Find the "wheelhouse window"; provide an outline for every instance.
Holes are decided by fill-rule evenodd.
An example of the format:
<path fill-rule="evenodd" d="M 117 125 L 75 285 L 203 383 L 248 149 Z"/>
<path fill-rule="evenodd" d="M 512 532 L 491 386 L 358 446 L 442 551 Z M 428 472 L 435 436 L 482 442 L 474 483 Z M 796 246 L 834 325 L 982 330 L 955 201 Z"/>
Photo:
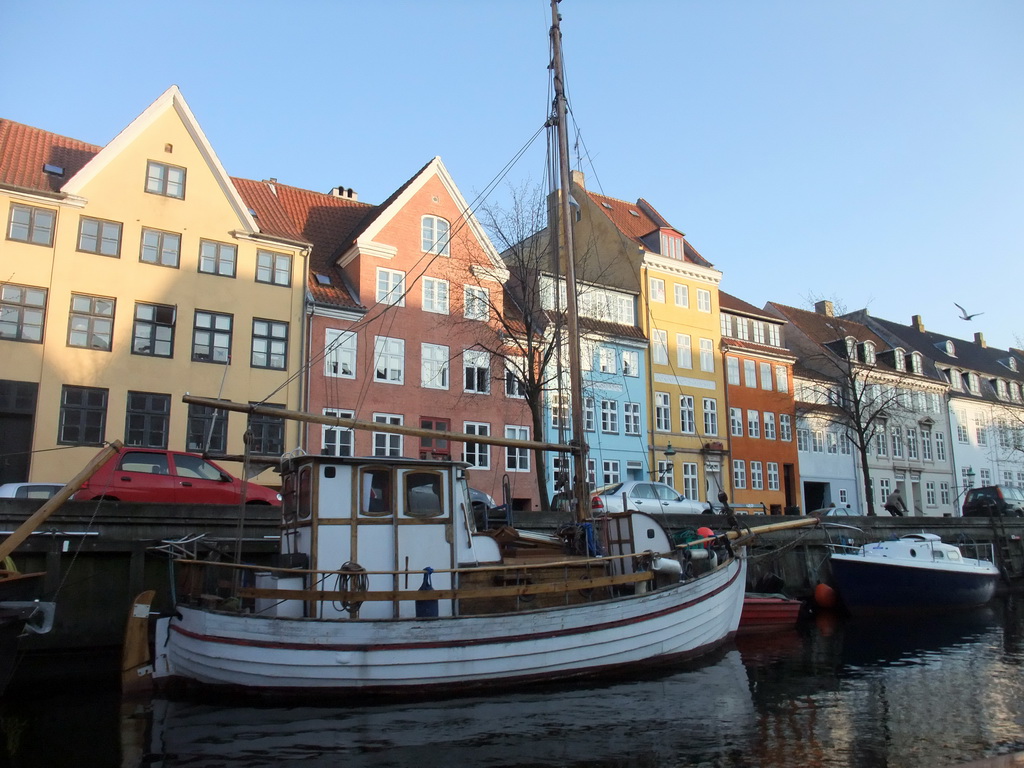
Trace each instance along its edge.
<path fill-rule="evenodd" d="M 79 251 L 114 257 L 119 257 L 120 251 L 122 224 L 117 222 L 89 218 L 82 216 L 80 220 L 78 247 Z"/>
<path fill-rule="evenodd" d="M 175 330 L 176 309 L 172 306 L 141 303 L 136 302 L 133 329 L 132 354 L 169 358 L 173 357 L 174 334 Z"/>
<path fill-rule="evenodd" d="M 111 347 L 115 300 L 111 298 L 72 294 L 69 319 L 67 346 L 106 351 L 110 351 Z"/>
<path fill-rule="evenodd" d="M 202 273 L 230 277 L 235 277 L 236 272 L 237 250 L 234 245 L 211 241 L 203 240 L 200 244 L 199 266 L 198 271 Z"/>
<path fill-rule="evenodd" d="M 292 257 L 287 254 L 258 250 L 256 268 L 256 282 L 282 286 L 289 286 L 291 282 L 291 273 Z"/>
<path fill-rule="evenodd" d="M 145 192 L 184 200 L 186 171 L 184 168 L 148 160 Z"/>
<path fill-rule="evenodd" d="M 0 288 L 0 339 L 36 343 L 41 343 L 43 338 L 47 292 L 46 289 L 4 283 Z"/>
<path fill-rule="evenodd" d="M 104 442 L 108 389 L 72 386 L 66 385 L 62 387 L 58 443 L 65 445 L 100 445 Z"/>
<path fill-rule="evenodd" d="M 16 241 L 45 246 L 52 246 L 55 227 L 56 212 L 50 209 L 12 203 L 10 210 L 9 224 L 7 234 L 8 239 Z"/>
<path fill-rule="evenodd" d="M 443 516 L 445 511 L 444 485 L 441 473 L 435 472 L 419 471 L 406 473 L 403 478 L 405 485 L 405 515 L 416 518 L 426 518 Z"/>
<path fill-rule="evenodd" d="M 288 323 L 257 318 L 253 320 L 251 363 L 252 367 L 279 370 L 285 370 L 287 366 Z"/>
<path fill-rule="evenodd" d="M 233 319 L 232 315 L 196 310 L 193 334 L 192 361 L 226 364 L 230 364 Z"/>
<path fill-rule="evenodd" d="M 125 444 L 129 446 L 167 449 L 170 408 L 170 395 L 129 391 L 127 397 L 125 436 Z"/>
<path fill-rule="evenodd" d="M 422 217 L 422 250 L 426 253 L 431 253 L 450 257 L 450 225 L 447 220 L 434 216 L 428 216 Z"/>
<path fill-rule="evenodd" d="M 175 268 L 179 267 L 180 257 L 180 242 L 181 238 L 179 234 L 144 228 L 142 232 L 140 251 L 140 262 Z"/>
<path fill-rule="evenodd" d="M 390 470 L 382 467 L 371 467 L 360 470 L 360 513 L 369 516 L 387 516 L 392 514 L 393 508 L 392 478 Z"/>

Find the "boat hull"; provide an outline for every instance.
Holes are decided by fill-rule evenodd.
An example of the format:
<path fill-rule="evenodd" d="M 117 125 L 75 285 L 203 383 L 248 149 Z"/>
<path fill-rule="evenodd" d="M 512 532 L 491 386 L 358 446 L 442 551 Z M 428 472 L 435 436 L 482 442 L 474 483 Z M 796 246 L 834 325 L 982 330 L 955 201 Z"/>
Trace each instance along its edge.
<path fill-rule="evenodd" d="M 446 617 L 431 619 L 331 620 L 277 618 L 235 615 L 180 606 L 177 616 L 158 623 L 156 676 L 221 688 L 273 694 L 335 694 L 349 692 L 408 695 L 498 687 L 615 673 L 656 662 L 694 658 L 716 649 L 736 633 L 742 608 L 746 567 L 744 558 L 737 558 L 698 578 L 641 594 L 579 605 L 485 616 Z"/>
<path fill-rule="evenodd" d="M 985 604 L 993 597 L 1000 574 L 994 567 L 966 566 L 955 568 L 929 567 L 855 555 L 832 554 L 830 561 L 833 579 L 844 605 L 851 611 L 914 609 L 926 610 L 971 607 Z"/>
<path fill-rule="evenodd" d="M 740 633 L 768 631 L 791 628 L 797 624 L 803 605 L 802 601 L 782 595 L 748 593 L 745 597 L 739 629 Z"/>

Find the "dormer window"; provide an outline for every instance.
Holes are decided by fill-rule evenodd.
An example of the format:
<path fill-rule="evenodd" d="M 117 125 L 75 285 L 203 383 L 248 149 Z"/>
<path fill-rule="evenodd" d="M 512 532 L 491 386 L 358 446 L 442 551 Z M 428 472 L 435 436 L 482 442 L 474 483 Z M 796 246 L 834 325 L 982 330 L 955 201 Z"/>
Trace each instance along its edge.
<path fill-rule="evenodd" d="M 863 342 L 863 362 L 868 365 L 874 365 L 877 361 L 875 345 L 870 341 Z"/>
<path fill-rule="evenodd" d="M 894 351 L 894 366 L 897 371 L 906 371 L 905 356 L 905 351 L 901 348 L 896 348 Z"/>
<path fill-rule="evenodd" d="M 1021 386 L 1015 382 L 1009 382 L 1009 395 L 1011 400 L 1018 403 L 1022 401 Z"/>
<path fill-rule="evenodd" d="M 911 354 L 911 372 L 915 374 L 922 374 L 923 366 L 922 354 L 915 352 Z"/>
<path fill-rule="evenodd" d="M 682 237 L 672 232 L 661 232 L 661 255 L 680 261 L 684 260 L 683 241 Z"/>
<path fill-rule="evenodd" d="M 856 340 L 852 337 L 847 336 L 845 339 L 846 354 L 848 360 L 856 360 Z"/>
<path fill-rule="evenodd" d="M 976 373 L 971 372 L 971 373 L 966 374 L 967 386 L 971 393 L 976 394 L 980 394 L 980 379 Z"/>
<path fill-rule="evenodd" d="M 956 357 L 956 352 L 954 344 L 951 340 L 947 340 L 938 344 L 934 345 L 947 355 L 951 357 Z"/>
<path fill-rule="evenodd" d="M 994 384 L 998 398 L 1002 400 L 1007 400 L 1009 397 L 1007 382 L 1001 379 L 994 380 Z"/>
<path fill-rule="evenodd" d="M 1017 361 L 1013 356 L 1008 358 L 1000 361 L 1002 364 L 1010 370 L 1016 372 L 1018 371 L 1018 366 Z"/>

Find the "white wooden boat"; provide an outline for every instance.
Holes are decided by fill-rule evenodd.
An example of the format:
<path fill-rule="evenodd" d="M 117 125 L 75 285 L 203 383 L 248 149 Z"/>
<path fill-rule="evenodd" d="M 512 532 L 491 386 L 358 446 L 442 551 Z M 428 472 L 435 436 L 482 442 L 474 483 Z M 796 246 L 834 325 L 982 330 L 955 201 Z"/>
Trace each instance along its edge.
<path fill-rule="evenodd" d="M 155 677 L 263 693 L 418 693 L 545 681 L 624 671 L 632 667 L 696 657 L 720 646 L 737 631 L 745 588 L 745 561 L 720 539 L 717 566 L 700 546 L 674 549 L 668 534 L 655 519 L 634 511 L 594 521 L 605 550 L 601 556 L 570 556 L 559 550 L 540 550 L 529 537 L 500 544 L 501 535 L 475 532 L 463 464 L 443 461 L 299 456 L 285 461 L 283 557 L 303 568 L 247 570 L 237 589 L 222 592 L 222 600 L 206 587 L 227 580 L 224 572 L 190 581 L 196 588 L 180 592 L 177 614 L 157 622 Z M 231 568 L 192 561 L 178 566 L 199 570 Z M 434 589 L 419 589 L 426 577 Z"/>
<path fill-rule="evenodd" d="M 914 533 L 892 540 L 866 544 L 859 547 L 836 545 L 830 556 L 830 566 L 837 591 L 845 606 L 853 612 L 884 610 L 908 611 L 926 609 L 961 608 L 981 605 L 988 602 L 994 594 L 1000 574 L 989 545 L 974 545 L 986 548 L 987 559 L 980 556 L 966 557 L 959 547 L 943 542 L 938 535 L 930 533 Z"/>

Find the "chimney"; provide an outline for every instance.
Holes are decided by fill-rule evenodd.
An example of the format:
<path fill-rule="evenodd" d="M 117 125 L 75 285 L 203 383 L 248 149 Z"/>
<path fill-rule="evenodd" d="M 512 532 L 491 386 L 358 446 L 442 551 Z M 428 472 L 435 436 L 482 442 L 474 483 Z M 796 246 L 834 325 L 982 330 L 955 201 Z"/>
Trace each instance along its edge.
<path fill-rule="evenodd" d="M 983 334 L 980 332 L 975 332 L 974 336 L 974 340 L 976 344 L 983 348 L 988 348 L 984 338 Z"/>
<path fill-rule="evenodd" d="M 357 194 L 353 188 L 346 188 L 342 186 L 338 186 L 331 189 L 328 194 L 331 196 L 354 201 L 358 200 Z"/>
<path fill-rule="evenodd" d="M 913 315 L 911 320 L 911 324 L 914 329 L 915 330 L 920 333 L 924 333 L 925 329 L 921 315 Z"/>
<path fill-rule="evenodd" d="M 834 317 L 834 307 L 832 302 L 827 300 L 823 300 L 815 303 L 815 312 L 829 317 Z"/>
<path fill-rule="evenodd" d="M 585 177 L 584 172 L 577 170 L 570 170 L 570 183 L 575 184 L 582 188 L 585 188 Z"/>

